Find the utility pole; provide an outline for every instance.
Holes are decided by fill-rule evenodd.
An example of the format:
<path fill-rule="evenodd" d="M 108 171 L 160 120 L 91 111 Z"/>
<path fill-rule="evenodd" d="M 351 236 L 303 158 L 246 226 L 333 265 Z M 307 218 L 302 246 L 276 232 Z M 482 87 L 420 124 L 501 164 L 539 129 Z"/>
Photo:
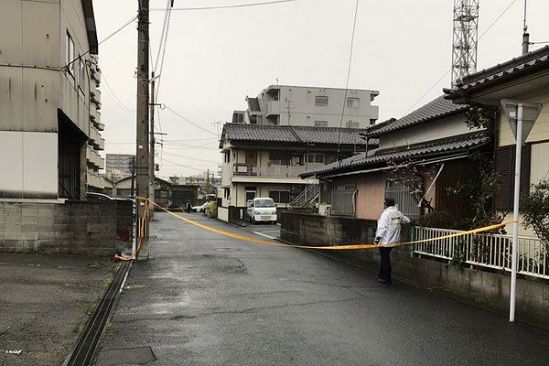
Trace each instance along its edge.
<path fill-rule="evenodd" d="M 136 116 L 136 184 L 137 196 L 147 199 L 149 198 L 149 89 L 149 0 L 138 0 L 139 11 L 138 20 L 137 68 L 137 93 Z M 148 205 L 147 201 L 139 200 L 137 203 L 137 212 L 136 239 L 142 236 L 148 236 L 148 220 L 146 220 L 146 213 Z M 143 232 L 140 231 L 142 224 L 144 228 Z"/>
<path fill-rule="evenodd" d="M 155 109 L 155 74 L 153 70 L 151 74 L 150 113 L 150 156 L 149 170 L 150 188 L 150 198 L 154 203 L 155 197 L 155 131 L 154 133 L 155 115 L 154 113 Z M 154 208 L 155 207 L 151 206 L 149 212 L 151 220 L 154 216 Z"/>

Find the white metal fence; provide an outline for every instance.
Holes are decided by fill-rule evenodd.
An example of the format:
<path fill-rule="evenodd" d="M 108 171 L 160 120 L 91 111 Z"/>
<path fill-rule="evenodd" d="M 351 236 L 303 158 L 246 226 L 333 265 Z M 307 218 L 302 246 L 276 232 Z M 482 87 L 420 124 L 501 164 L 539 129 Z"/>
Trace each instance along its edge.
<path fill-rule="evenodd" d="M 468 234 L 461 236 L 443 239 L 436 239 L 425 243 L 415 244 L 414 253 L 423 256 L 433 257 L 445 260 L 460 262 L 473 266 L 509 271 L 511 270 L 511 251 L 512 237 L 508 235 L 490 234 Z M 517 271 L 522 274 L 534 277 L 549 279 L 549 252 L 539 238 L 519 236 Z M 413 227 L 413 240 L 431 239 L 461 232 L 456 230 L 420 227 Z"/>

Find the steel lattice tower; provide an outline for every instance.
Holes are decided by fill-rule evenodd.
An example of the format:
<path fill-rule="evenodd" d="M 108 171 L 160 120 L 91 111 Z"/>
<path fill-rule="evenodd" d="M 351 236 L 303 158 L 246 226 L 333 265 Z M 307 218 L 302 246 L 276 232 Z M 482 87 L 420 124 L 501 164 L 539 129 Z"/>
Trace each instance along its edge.
<path fill-rule="evenodd" d="M 475 72 L 477 68 L 478 25 L 479 9 L 479 0 L 455 0 L 453 22 L 453 42 L 452 65 L 452 86 L 462 77 Z"/>

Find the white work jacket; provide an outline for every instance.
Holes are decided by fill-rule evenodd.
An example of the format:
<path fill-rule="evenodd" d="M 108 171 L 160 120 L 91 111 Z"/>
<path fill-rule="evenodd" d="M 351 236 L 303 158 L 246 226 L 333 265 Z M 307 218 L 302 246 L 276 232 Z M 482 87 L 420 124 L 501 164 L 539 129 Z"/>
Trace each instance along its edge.
<path fill-rule="evenodd" d="M 410 219 L 401 213 L 394 205 L 385 209 L 379 219 L 376 234 L 376 238 L 381 238 L 379 242 L 380 245 L 389 245 L 400 242 L 401 223 L 410 223 Z"/>

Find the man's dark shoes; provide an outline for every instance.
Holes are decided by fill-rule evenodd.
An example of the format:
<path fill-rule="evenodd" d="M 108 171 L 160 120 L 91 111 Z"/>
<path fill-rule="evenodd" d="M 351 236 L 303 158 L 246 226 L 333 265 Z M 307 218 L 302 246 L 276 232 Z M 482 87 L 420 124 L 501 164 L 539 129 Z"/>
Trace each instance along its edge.
<path fill-rule="evenodd" d="M 388 284 L 386 285 L 391 285 L 392 283 L 392 281 L 391 280 L 387 280 L 382 278 L 377 278 L 377 280 L 379 283 Z"/>

